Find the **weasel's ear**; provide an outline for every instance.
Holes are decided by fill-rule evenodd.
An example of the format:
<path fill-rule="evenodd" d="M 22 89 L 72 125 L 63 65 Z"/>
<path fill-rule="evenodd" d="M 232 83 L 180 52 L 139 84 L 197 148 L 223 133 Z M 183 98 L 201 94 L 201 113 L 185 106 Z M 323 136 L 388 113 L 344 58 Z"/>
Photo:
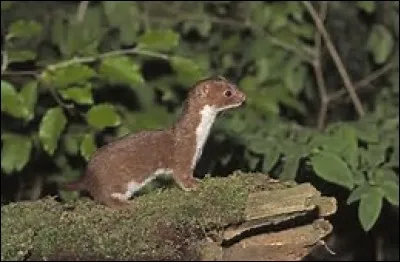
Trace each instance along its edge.
<path fill-rule="evenodd" d="M 197 91 L 197 95 L 201 97 L 206 97 L 208 94 L 210 89 L 210 85 L 208 84 L 203 84 Z"/>

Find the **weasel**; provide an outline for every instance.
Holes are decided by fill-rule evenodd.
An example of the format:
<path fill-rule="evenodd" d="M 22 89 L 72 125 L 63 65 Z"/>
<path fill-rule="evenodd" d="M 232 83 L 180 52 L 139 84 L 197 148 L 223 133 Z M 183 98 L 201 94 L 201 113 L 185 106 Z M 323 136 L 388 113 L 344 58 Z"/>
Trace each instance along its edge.
<path fill-rule="evenodd" d="M 182 114 L 172 126 L 163 130 L 147 130 L 128 135 L 113 142 L 97 149 L 88 162 L 85 175 L 77 182 L 65 185 L 65 189 L 87 191 L 95 201 L 112 208 L 124 208 L 134 193 L 161 174 L 172 175 L 173 180 L 185 191 L 196 190 L 201 182 L 193 174 L 194 169 L 201 155 L 204 146 L 216 117 L 219 112 L 240 106 L 246 99 L 245 94 L 233 83 L 219 76 L 200 80 L 189 90 L 187 98 L 184 102 Z"/>

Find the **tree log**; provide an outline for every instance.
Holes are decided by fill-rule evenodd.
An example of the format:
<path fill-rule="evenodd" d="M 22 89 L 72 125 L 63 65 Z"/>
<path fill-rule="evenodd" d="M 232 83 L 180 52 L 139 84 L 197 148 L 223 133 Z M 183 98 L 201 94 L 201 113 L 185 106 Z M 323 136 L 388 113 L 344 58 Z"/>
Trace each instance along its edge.
<path fill-rule="evenodd" d="M 192 192 L 184 192 L 175 185 L 171 184 L 156 188 L 133 199 L 131 207 L 125 210 L 112 210 L 83 197 L 71 202 L 61 202 L 49 197 L 35 201 L 12 203 L 1 207 L 2 260 L 160 260 L 294 260 L 300 260 L 310 253 L 332 230 L 332 225 L 324 218 L 336 212 L 336 202 L 334 198 L 322 196 L 310 183 L 298 184 L 291 182 L 280 182 L 269 177 L 265 174 L 236 172 L 225 178 L 204 178 L 199 190 Z"/>

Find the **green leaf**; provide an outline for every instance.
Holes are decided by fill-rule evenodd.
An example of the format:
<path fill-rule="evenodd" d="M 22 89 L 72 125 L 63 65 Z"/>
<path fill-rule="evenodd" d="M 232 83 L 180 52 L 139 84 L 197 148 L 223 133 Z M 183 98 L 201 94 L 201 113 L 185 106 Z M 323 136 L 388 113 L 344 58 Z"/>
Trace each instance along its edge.
<path fill-rule="evenodd" d="M 376 63 L 381 64 L 385 63 L 390 55 L 394 45 L 393 35 L 382 25 L 374 25 L 372 28 L 367 44 L 367 50 L 371 52 L 373 56 Z"/>
<path fill-rule="evenodd" d="M 257 154 L 263 154 L 273 146 L 273 142 L 272 144 L 269 138 L 260 137 L 258 136 L 253 138 L 248 141 L 248 149 Z"/>
<path fill-rule="evenodd" d="M 353 168 L 357 167 L 358 161 L 358 142 L 356 132 L 353 127 L 346 123 L 341 123 L 333 129 L 333 134 L 328 134 L 323 138 L 321 140 L 321 146 L 326 150 L 339 155 L 341 157 Z"/>
<path fill-rule="evenodd" d="M 68 26 L 65 34 L 64 47 L 64 51 L 67 57 L 74 56 L 95 56 L 98 52 L 98 47 L 103 36 L 108 29 L 108 28 L 103 25 L 103 11 L 100 5 L 95 5 L 87 9 L 84 16 L 82 21 L 77 21 L 74 17 L 70 17 Z"/>
<path fill-rule="evenodd" d="M 358 164 L 358 142 L 356 134 L 356 131 L 351 126 L 346 124 L 341 127 L 341 136 L 342 140 L 346 145 L 346 147 L 342 150 L 340 154 L 345 161 L 353 168 L 356 168 Z"/>
<path fill-rule="evenodd" d="M 345 162 L 344 162 L 336 155 L 330 152 L 325 152 L 323 151 L 311 157 L 311 162 L 313 167 L 316 174 L 322 178 L 327 181 L 344 187 L 350 189 L 352 189 L 354 185 L 352 174 Z"/>
<path fill-rule="evenodd" d="M 288 10 L 286 6 L 281 3 L 272 3 L 271 6 L 272 18 L 270 21 L 269 25 L 268 25 L 271 32 L 275 32 L 281 29 L 287 25 L 288 21 L 287 12 Z"/>
<path fill-rule="evenodd" d="M 246 54 L 248 57 L 247 59 L 257 60 L 261 58 L 262 57 L 269 57 L 271 56 L 275 58 L 275 60 L 270 58 L 267 60 L 269 60 L 269 64 L 276 64 L 276 54 L 274 53 L 271 54 L 271 50 L 277 51 L 276 50 L 266 37 L 261 37 L 259 38 L 255 38 L 250 44 L 249 42 L 249 47 L 248 51 L 246 48 Z M 249 75 L 245 76 L 248 77 L 252 77 Z M 241 43 L 240 40 L 238 46 Z M 280 50 L 278 48 L 278 54 Z M 233 53 L 235 51 L 229 51 Z"/>
<path fill-rule="evenodd" d="M 136 6 L 133 2 L 125 1 L 104 1 L 102 2 L 107 19 L 110 25 L 119 29 L 121 42 L 126 45 L 130 45 L 135 42 L 137 37 L 137 33 L 140 29 L 139 16 L 139 11 Z"/>
<path fill-rule="evenodd" d="M 37 53 L 34 52 L 29 50 L 7 50 L 8 59 L 8 63 L 21 62 L 23 62 L 36 59 Z"/>
<path fill-rule="evenodd" d="M 395 143 L 392 155 L 391 156 L 388 164 L 394 166 L 394 167 L 398 167 L 399 165 L 399 137 L 397 136 L 395 140 Z"/>
<path fill-rule="evenodd" d="M 307 111 L 306 108 L 302 102 L 301 102 L 286 91 L 284 91 L 281 96 L 277 98 L 282 104 L 286 106 L 296 110 L 300 113 L 304 115 L 305 115 Z"/>
<path fill-rule="evenodd" d="M 294 180 L 296 177 L 297 172 L 300 162 L 301 156 L 302 155 L 298 154 L 290 155 L 290 154 L 286 156 L 286 157 L 282 172 L 281 173 L 279 176 L 279 179 L 283 181 L 287 181 Z"/>
<path fill-rule="evenodd" d="M 388 180 L 379 186 L 382 190 L 384 194 L 384 197 L 393 205 L 398 206 L 399 204 L 399 184 L 393 181 L 389 180 Z"/>
<path fill-rule="evenodd" d="M 261 91 L 265 91 L 265 95 L 262 99 L 275 101 L 275 103 L 279 102 L 283 104 L 284 105 L 296 110 L 300 113 L 304 114 L 306 113 L 306 109 L 304 105 L 297 99 L 289 91 L 281 85 L 277 84 L 273 85 L 270 85 L 266 91 L 265 89 Z M 259 95 L 256 96 L 261 98 L 262 97 Z"/>
<path fill-rule="evenodd" d="M 301 3 L 294 1 L 290 1 L 286 2 L 289 15 L 290 13 L 296 21 L 301 23 L 302 21 L 303 23 L 303 17 L 304 9 L 301 4 Z"/>
<path fill-rule="evenodd" d="M 132 10 L 136 8 L 132 2 L 120 1 L 104 1 L 106 2 L 102 2 L 104 9 L 105 13 L 107 16 L 108 21 L 112 27 L 118 27 L 120 26 L 128 20 L 129 21 L 131 14 L 132 16 Z"/>
<path fill-rule="evenodd" d="M 120 138 L 127 135 L 131 133 L 133 131 L 126 125 L 122 125 L 124 124 L 120 125 L 117 129 L 116 136 L 118 138 Z"/>
<path fill-rule="evenodd" d="M 66 39 L 67 41 L 67 24 L 64 20 L 64 17 L 60 15 L 56 15 L 53 22 L 51 26 L 51 39 L 52 43 L 56 45 L 59 49 L 62 55 L 67 57 L 70 53 L 70 51 Z"/>
<path fill-rule="evenodd" d="M 82 135 L 80 134 L 76 134 L 66 133 L 63 138 L 63 142 L 65 149 L 67 153 L 74 156 L 77 155 L 80 149 L 80 144 L 82 139 Z"/>
<path fill-rule="evenodd" d="M 381 131 L 391 131 L 398 130 L 399 124 L 399 116 L 394 117 L 385 119 L 382 125 L 381 126 Z"/>
<path fill-rule="evenodd" d="M 26 83 L 21 90 L 19 95 L 22 100 L 24 105 L 27 109 L 29 113 L 28 114 L 26 119 L 29 120 L 33 119 L 35 106 L 37 102 L 38 94 L 37 88 L 38 82 L 36 81 L 31 81 L 27 83 Z"/>
<path fill-rule="evenodd" d="M 365 231 L 369 231 L 373 226 L 376 222 L 380 214 L 382 206 L 382 201 L 383 197 L 381 193 L 377 188 L 371 187 L 369 191 L 365 196 L 361 198 L 358 210 L 358 216 L 362 226 Z"/>
<path fill-rule="evenodd" d="M 203 72 L 202 68 L 193 61 L 189 59 L 181 57 L 173 56 L 170 61 L 173 68 L 178 75 L 178 79 L 183 83 L 186 84 L 190 84 L 196 81 L 204 76 L 204 72 Z"/>
<path fill-rule="evenodd" d="M 377 144 L 369 144 L 365 156 L 367 157 L 368 165 L 371 167 L 376 167 L 383 163 L 385 160 L 385 153 L 387 149 L 385 145 Z"/>
<path fill-rule="evenodd" d="M 156 51 L 169 51 L 178 46 L 179 42 L 179 34 L 178 34 L 171 30 L 156 30 L 152 31 L 148 31 L 144 34 L 139 37 L 138 46 L 139 49 L 146 49 Z"/>
<path fill-rule="evenodd" d="M 252 11 L 251 16 L 250 16 L 254 23 L 254 24 L 258 24 L 259 26 L 264 27 L 266 24 L 267 26 L 273 17 L 271 7 L 268 5 L 266 5 L 261 2 L 255 2 L 253 6 L 252 4 Z"/>
<path fill-rule="evenodd" d="M 245 121 L 243 121 L 243 118 L 238 114 L 231 114 L 230 117 L 225 118 L 223 119 L 218 123 L 215 125 L 222 124 L 223 124 L 225 129 L 228 130 L 230 130 L 237 133 L 241 133 L 242 132 L 246 129 L 247 125 Z"/>
<path fill-rule="evenodd" d="M 67 155 L 61 154 L 56 154 L 58 155 L 54 156 L 54 162 L 57 167 L 61 169 L 67 169 L 69 167 L 68 160 L 66 156 Z"/>
<path fill-rule="evenodd" d="M 2 80 L 1 81 L 1 112 L 5 112 L 14 117 L 19 118 L 25 119 L 29 117 L 30 113 L 28 109 L 25 105 L 23 99 L 19 95 L 12 84 L 6 81 Z"/>
<path fill-rule="evenodd" d="M 271 147 L 273 148 L 268 149 L 264 156 L 263 163 L 263 171 L 266 172 L 270 172 L 271 170 L 278 161 L 279 161 L 281 153 L 276 147 Z"/>
<path fill-rule="evenodd" d="M 96 75 L 96 72 L 91 68 L 83 64 L 72 64 L 68 66 L 56 69 L 52 74 L 48 75 L 50 79 L 45 79 L 51 82 L 50 84 L 54 85 L 57 88 L 64 88 L 70 86 L 70 85 L 83 84 L 88 81 Z"/>
<path fill-rule="evenodd" d="M 257 79 L 258 83 L 261 83 L 268 79 L 270 71 L 269 68 L 271 66 L 268 60 L 269 59 L 263 58 L 256 60 L 257 70 Z"/>
<path fill-rule="evenodd" d="M 198 33 L 199 31 L 200 36 L 204 37 L 208 37 L 211 31 L 213 23 L 208 19 L 207 18 L 197 22 L 195 26 L 196 26 Z"/>
<path fill-rule="evenodd" d="M 370 183 L 374 185 L 380 185 L 384 183 L 384 181 L 386 181 L 385 169 L 381 168 L 374 168 L 369 170 Z"/>
<path fill-rule="evenodd" d="M 346 203 L 349 205 L 354 202 L 359 200 L 364 196 L 370 191 L 371 187 L 367 182 L 365 182 L 359 186 L 352 191 L 347 200 Z"/>
<path fill-rule="evenodd" d="M 364 173 L 360 170 L 353 170 L 353 176 L 354 184 L 357 185 L 362 185 L 366 180 Z"/>
<path fill-rule="evenodd" d="M 42 119 L 40 124 L 39 131 L 39 138 L 42 144 L 44 149 L 49 155 L 53 155 L 58 145 L 59 139 L 67 123 L 67 120 L 62 109 L 59 107 L 54 107 L 47 110 Z"/>
<path fill-rule="evenodd" d="M 373 13 L 375 10 L 376 6 L 375 1 L 357 1 L 357 7 L 358 7 L 369 14 Z"/>
<path fill-rule="evenodd" d="M 251 154 L 246 151 L 245 157 L 247 162 L 249 166 L 250 171 L 251 170 L 255 170 L 257 166 L 257 165 L 259 162 L 259 157 L 257 157 Z"/>
<path fill-rule="evenodd" d="M 103 59 L 100 66 L 99 71 L 100 74 L 107 78 L 108 81 L 115 83 L 122 83 L 127 84 L 131 86 L 135 86 L 143 84 L 144 80 L 141 74 L 140 70 L 140 66 L 134 62 L 127 56 L 121 56 L 117 57 L 111 57 Z"/>
<path fill-rule="evenodd" d="M 30 38 L 36 36 L 40 34 L 42 30 L 42 25 L 37 22 L 33 20 L 19 20 L 15 22 L 14 22 L 9 26 L 8 30 L 8 34 L 12 36 L 12 37 L 25 38 Z"/>
<path fill-rule="evenodd" d="M 380 171 L 381 169 L 383 173 L 385 178 L 384 180 L 387 181 L 392 181 L 396 183 L 399 183 L 399 178 L 398 174 L 395 173 L 393 169 L 385 168 L 380 168 Z"/>
<path fill-rule="evenodd" d="M 302 65 L 297 65 L 295 66 L 288 66 L 285 71 L 286 73 L 285 77 L 283 78 L 285 86 L 293 95 L 298 95 L 302 90 L 304 86 L 304 81 L 307 73 L 306 68 Z"/>
<path fill-rule="evenodd" d="M 329 137 L 321 133 L 317 133 L 313 136 L 312 136 L 308 144 L 308 149 L 309 147 L 310 151 L 317 149 L 324 148 L 325 146 L 326 141 L 329 140 Z"/>
<path fill-rule="evenodd" d="M 315 28 L 312 24 L 306 23 L 296 24 L 298 23 L 289 23 L 288 26 L 289 30 L 295 35 L 297 35 L 305 39 L 309 40 L 313 39 L 315 32 Z"/>
<path fill-rule="evenodd" d="M 373 185 L 381 186 L 387 182 L 398 184 L 399 183 L 399 179 L 397 174 L 391 169 L 387 168 L 376 168 L 378 169 L 374 169 L 370 170 L 370 184 L 375 184 Z"/>
<path fill-rule="evenodd" d="M 356 131 L 357 136 L 359 139 L 369 143 L 376 143 L 379 141 L 379 137 L 378 135 L 379 133 L 377 127 L 375 123 L 363 122 L 357 122 L 354 124 L 353 125 Z"/>
<path fill-rule="evenodd" d="M 257 110 L 258 110 L 262 113 L 268 115 L 278 115 L 280 111 L 279 108 L 278 101 L 272 98 L 268 98 L 260 96 L 261 97 L 248 97 L 248 105 L 253 107 Z"/>
<path fill-rule="evenodd" d="M 85 134 L 85 135 L 83 138 L 80 148 L 81 155 L 85 158 L 86 161 L 88 161 L 93 153 L 95 152 L 97 148 L 95 142 L 94 135 L 91 133 L 87 133 L 89 134 Z"/>
<path fill-rule="evenodd" d="M 90 105 L 94 103 L 91 90 L 92 88 L 90 84 L 91 83 L 87 83 L 83 86 L 80 86 L 72 87 L 65 89 L 59 91 L 59 92 L 63 98 L 63 99 L 70 100 L 83 105 L 88 104 Z"/>
<path fill-rule="evenodd" d="M 32 148 L 32 142 L 30 138 L 26 136 L 19 135 L 13 134 L 7 134 L 6 136 L 2 136 L 3 145 L 1 155 L 1 166 L 3 170 L 7 175 L 15 171 L 19 172 L 25 167 L 29 160 Z"/>
<path fill-rule="evenodd" d="M 89 125 L 100 130 L 104 129 L 106 127 L 115 127 L 121 124 L 121 119 L 119 115 L 115 110 L 115 109 L 112 105 L 103 103 L 104 104 L 99 104 L 91 107 L 90 109 L 87 113 L 87 121 Z"/>
<path fill-rule="evenodd" d="M 257 89 L 257 79 L 256 77 L 247 75 L 248 76 L 243 77 L 239 82 L 239 87 L 247 93 L 255 92 L 259 91 Z"/>

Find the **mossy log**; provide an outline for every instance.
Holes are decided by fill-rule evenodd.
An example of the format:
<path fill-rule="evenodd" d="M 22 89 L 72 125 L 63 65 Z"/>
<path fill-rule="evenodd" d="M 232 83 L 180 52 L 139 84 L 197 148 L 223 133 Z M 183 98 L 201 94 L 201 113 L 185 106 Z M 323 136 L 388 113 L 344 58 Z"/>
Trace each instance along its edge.
<path fill-rule="evenodd" d="M 185 192 L 174 186 L 156 189 L 135 198 L 127 210 L 113 210 L 95 203 L 88 198 L 81 198 L 73 202 L 62 203 L 52 198 L 8 204 L 1 207 L 1 260 L 239 260 L 299 260 L 309 253 L 332 229 L 332 225 L 323 218 L 336 212 L 336 202 L 334 198 L 324 197 L 310 184 L 297 184 L 293 182 L 280 182 L 262 174 L 237 172 L 226 178 L 204 178 L 199 190 L 192 192 Z"/>

